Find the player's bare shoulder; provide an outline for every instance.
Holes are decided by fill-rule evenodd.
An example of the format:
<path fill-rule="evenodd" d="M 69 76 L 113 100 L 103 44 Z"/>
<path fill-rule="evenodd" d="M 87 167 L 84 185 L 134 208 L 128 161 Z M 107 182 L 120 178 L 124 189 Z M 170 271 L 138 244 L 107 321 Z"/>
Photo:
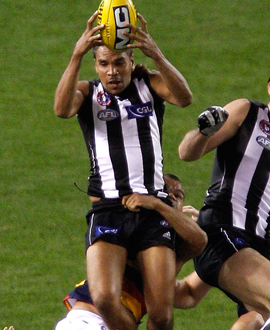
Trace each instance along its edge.
<path fill-rule="evenodd" d="M 224 108 L 228 113 L 241 111 L 244 112 L 249 110 L 251 102 L 247 99 L 245 98 L 241 98 L 233 101 L 224 106 Z"/>
<path fill-rule="evenodd" d="M 251 105 L 251 103 L 248 99 L 244 98 L 240 98 L 242 99 L 237 99 L 227 104 L 224 108 L 229 114 L 229 123 L 233 121 L 237 126 L 240 126 L 242 124 L 246 117 Z"/>

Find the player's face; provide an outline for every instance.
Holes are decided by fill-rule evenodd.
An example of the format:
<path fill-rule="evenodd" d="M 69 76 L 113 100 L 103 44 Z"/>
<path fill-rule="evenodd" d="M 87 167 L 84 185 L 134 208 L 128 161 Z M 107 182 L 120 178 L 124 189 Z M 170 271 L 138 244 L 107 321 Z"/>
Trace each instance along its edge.
<path fill-rule="evenodd" d="M 110 50 L 105 46 L 99 46 L 96 53 L 95 65 L 96 71 L 98 74 L 102 84 L 107 91 L 115 95 L 121 93 L 130 83 L 131 79 L 131 75 L 133 68 L 134 63 L 133 58 L 129 56 L 126 52 L 116 53 Z"/>
<path fill-rule="evenodd" d="M 182 209 L 185 195 L 182 184 L 178 181 L 172 178 L 165 176 L 165 178 L 164 178 L 167 189 L 167 191 L 174 207 L 179 210 L 183 210 Z"/>

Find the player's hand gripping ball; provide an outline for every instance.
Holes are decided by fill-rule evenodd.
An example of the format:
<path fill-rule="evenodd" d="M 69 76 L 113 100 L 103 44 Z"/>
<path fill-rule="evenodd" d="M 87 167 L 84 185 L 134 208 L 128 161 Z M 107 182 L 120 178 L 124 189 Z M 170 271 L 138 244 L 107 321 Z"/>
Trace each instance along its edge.
<path fill-rule="evenodd" d="M 105 24 L 105 26 L 101 31 L 102 40 L 105 45 L 110 49 L 114 51 L 124 51 L 127 49 L 127 45 L 133 42 L 133 40 L 130 40 L 127 36 L 123 35 L 123 31 L 130 33 L 136 33 L 133 29 L 126 27 L 126 23 L 129 23 L 137 27 L 137 12 L 132 0 L 102 0 L 100 4 L 98 9 L 98 13 L 97 24 Z"/>

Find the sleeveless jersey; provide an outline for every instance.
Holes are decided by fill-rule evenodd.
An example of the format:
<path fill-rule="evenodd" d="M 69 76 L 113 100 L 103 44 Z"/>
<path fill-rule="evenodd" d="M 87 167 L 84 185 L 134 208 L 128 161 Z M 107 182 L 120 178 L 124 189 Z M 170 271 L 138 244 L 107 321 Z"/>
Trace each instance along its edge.
<path fill-rule="evenodd" d="M 143 292 L 143 285 L 140 273 L 132 267 L 126 266 L 125 274 L 123 280 L 123 290 L 122 294 L 121 299 L 122 304 L 132 312 L 138 324 L 146 313 L 146 309 Z M 93 302 L 90 294 L 88 284 L 86 279 L 80 283 L 76 285 L 75 289 L 64 298 L 63 302 L 69 311 L 71 309 L 77 300 L 92 304 Z"/>
<path fill-rule="evenodd" d="M 267 105 L 252 100 L 248 114 L 235 136 L 221 145 L 217 147 L 215 158 L 210 187 L 207 192 L 205 200 L 205 206 L 215 207 L 222 216 L 211 219 L 202 215 L 199 220 L 199 225 L 218 224 L 225 224 L 242 229 L 255 235 L 268 239 L 269 235 L 270 192 L 269 174 L 270 168 L 270 134 L 269 111 Z"/>
<path fill-rule="evenodd" d="M 152 90 L 147 74 L 133 75 L 130 84 L 120 95 L 113 95 L 107 92 L 99 80 L 90 81 L 89 93 L 78 113 L 78 118 L 85 140 L 89 155 L 91 172 L 89 179 L 88 194 L 103 198 L 118 198 L 134 192 L 150 194 L 154 194 L 158 191 L 162 191 L 164 186 L 163 175 L 163 159 L 161 146 L 162 126 L 165 107 L 163 100 Z"/>

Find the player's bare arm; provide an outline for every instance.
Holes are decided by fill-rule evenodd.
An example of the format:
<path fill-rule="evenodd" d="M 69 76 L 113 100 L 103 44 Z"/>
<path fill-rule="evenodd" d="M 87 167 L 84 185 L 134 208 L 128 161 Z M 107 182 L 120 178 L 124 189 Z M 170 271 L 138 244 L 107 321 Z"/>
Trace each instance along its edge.
<path fill-rule="evenodd" d="M 180 72 L 167 60 L 150 35 L 147 30 L 147 24 L 143 16 L 138 13 L 137 15 L 141 23 L 141 27 L 136 26 L 129 24 L 127 26 L 133 29 L 137 33 L 126 34 L 132 40 L 136 40 L 136 42 L 127 46 L 130 48 L 139 48 L 146 56 L 151 57 L 158 71 L 152 71 L 149 76 L 151 85 L 158 95 L 167 102 L 183 107 L 188 106 L 192 101 L 192 93 L 186 80 Z"/>
<path fill-rule="evenodd" d="M 98 13 L 99 12 L 95 12 L 90 18 L 87 23 L 87 27 L 83 34 L 77 42 L 73 51 L 73 53 L 69 63 L 60 81 L 56 90 L 55 96 L 54 109 L 56 115 L 60 117 L 67 118 L 74 116 L 78 111 L 85 97 L 87 96 L 88 92 L 89 83 L 86 81 L 79 82 L 79 74 L 82 61 L 85 54 L 96 45 L 97 45 L 102 43 L 100 33 L 96 33 L 105 26 L 101 25 L 93 28 L 93 24 L 97 17 Z"/>
<path fill-rule="evenodd" d="M 221 126 L 219 121 L 213 122 L 212 128 L 214 129 L 214 134 L 210 135 L 204 135 L 199 128 L 188 132 L 180 144 L 178 150 L 180 159 L 187 161 L 193 161 L 198 159 L 204 155 L 211 151 L 221 144 L 234 136 L 246 117 L 250 106 L 250 101 L 246 99 L 238 99 L 228 104 L 223 108 L 228 115 L 228 119 L 224 119 Z M 218 125 L 218 128 L 215 132 L 215 126 Z"/>
<path fill-rule="evenodd" d="M 134 193 L 134 194 L 123 197 L 122 202 L 123 205 L 131 210 L 136 212 L 140 210 L 141 207 L 148 209 L 156 210 L 158 212 L 166 219 L 180 236 L 183 240 L 183 249 L 182 259 L 186 261 L 192 258 L 201 253 L 205 247 L 207 243 L 207 236 L 205 232 L 188 216 L 179 210 L 168 205 L 158 198 L 153 196 Z"/>
<path fill-rule="evenodd" d="M 201 280 L 195 271 L 186 277 L 180 280 L 176 280 L 175 289 L 175 299 L 174 308 L 187 309 L 196 307 L 201 300 L 202 300 L 212 287 Z"/>

